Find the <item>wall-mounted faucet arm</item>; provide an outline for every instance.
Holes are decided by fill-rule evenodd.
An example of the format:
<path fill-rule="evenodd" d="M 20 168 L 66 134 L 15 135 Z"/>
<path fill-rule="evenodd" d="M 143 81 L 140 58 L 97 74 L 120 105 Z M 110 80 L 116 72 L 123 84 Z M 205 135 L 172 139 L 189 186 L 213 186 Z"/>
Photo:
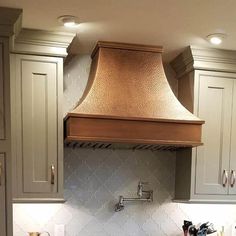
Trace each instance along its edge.
<path fill-rule="evenodd" d="M 139 182 L 137 192 L 138 198 L 125 198 L 122 196 L 119 197 L 119 202 L 116 204 L 115 209 L 116 212 L 124 209 L 124 202 L 141 201 L 152 202 L 153 200 L 153 190 L 151 190 L 147 191 L 143 190 L 143 184 L 149 184 L 145 182 Z M 145 196 L 145 197 L 143 196 L 144 194 Z"/>

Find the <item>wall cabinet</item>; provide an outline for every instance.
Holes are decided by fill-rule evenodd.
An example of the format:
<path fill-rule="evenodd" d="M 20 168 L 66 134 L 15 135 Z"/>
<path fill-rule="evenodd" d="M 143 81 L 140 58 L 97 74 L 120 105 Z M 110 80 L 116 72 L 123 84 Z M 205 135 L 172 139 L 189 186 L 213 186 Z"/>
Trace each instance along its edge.
<path fill-rule="evenodd" d="M 13 157 L 15 173 L 13 189 L 13 198 L 15 202 L 34 201 L 63 201 L 63 120 L 62 115 L 63 71 L 63 58 L 37 56 L 17 54 L 11 54 L 11 64 L 12 112 L 12 117 L 14 125 Z"/>
<path fill-rule="evenodd" d="M 203 134 L 202 138 L 204 146 L 197 148 L 197 154 L 196 171 L 196 194 L 229 194 L 229 189 L 234 190 L 234 192 L 236 188 L 235 184 L 230 185 L 230 182 L 234 182 L 234 173 L 236 169 L 232 162 L 236 157 L 232 156 L 231 149 L 233 140 L 231 134 L 232 126 L 235 121 L 232 118 L 232 108 L 233 102 L 234 87 L 235 79 L 231 79 L 230 75 L 226 75 L 219 73 L 211 73 L 201 72 L 198 74 L 199 78 L 199 88 L 198 111 L 198 115 L 204 119 L 206 123 L 203 130 Z"/>
<path fill-rule="evenodd" d="M 64 202 L 63 193 L 63 121 L 62 106 L 63 84 L 63 58 L 67 56 L 67 49 L 75 34 L 67 33 L 61 33 L 29 29 L 22 29 L 15 39 L 10 59 L 11 103 L 11 119 L 12 135 L 11 137 L 12 145 L 13 193 L 13 202 Z"/>
<path fill-rule="evenodd" d="M 1 234 L 6 235 L 6 192 L 5 175 L 5 163 L 4 154 L 1 154 L 0 152 L 0 224 Z"/>
<path fill-rule="evenodd" d="M 0 37 L 0 236 L 12 236 L 12 213 L 11 176 L 11 133 L 10 110 L 10 90 L 9 67 L 9 37 Z M 1 18 L 0 20 L 0 26 L 1 24 Z M 2 14 L 1 11 L 0 9 L 0 14 Z"/>
<path fill-rule="evenodd" d="M 4 106 L 4 77 L 3 70 L 4 72 L 3 65 L 3 60 L 0 60 L 0 140 L 3 140 L 5 137 L 5 128 L 4 123 L 5 123 Z M 4 52 L 4 46 L 2 41 L 0 44 L 0 55 L 2 56 Z"/>
<path fill-rule="evenodd" d="M 22 10 L 18 9 L 12 9 L 8 8 L 0 7 L 0 63 L 0 236 L 12 236 L 13 227 L 12 226 L 12 171 L 11 140 L 11 124 L 10 101 L 10 68 L 9 64 L 10 44 L 12 37 L 14 33 L 18 28 L 19 23 L 21 19 Z"/>
<path fill-rule="evenodd" d="M 75 34 L 49 32 L 34 30 L 21 29 L 22 15 L 22 10 L 0 7 L 0 109 L 0 236 L 13 236 L 12 217 L 12 189 L 14 190 L 14 199 L 30 202 L 32 199 L 40 201 L 62 200 L 63 184 L 63 158 L 62 110 L 61 98 L 62 96 L 62 58 L 67 55 L 67 49 Z M 12 60 L 9 59 L 10 51 L 15 53 L 24 54 L 36 55 L 38 56 L 16 55 L 12 55 Z M 40 55 L 46 55 L 49 57 L 40 57 Z M 18 106 L 23 109 L 21 111 Z M 57 56 L 61 58 L 52 57 Z"/>
<path fill-rule="evenodd" d="M 179 100 L 192 112 L 205 121 L 202 133 L 202 140 L 205 145 L 192 149 L 181 150 L 177 153 L 176 166 L 176 179 L 175 200 L 180 201 L 213 202 L 236 202 L 236 171 L 236 89 L 236 55 L 231 52 L 218 50 L 204 50 L 196 49 L 189 47 L 181 56 L 176 58 L 172 63 L 177 73 L 179 80 Z M 190 51 L 192 55 L 189 58 L 188 64 L 186 64 L 186 57 Z M 227 68 L 227 60 L 221 64 L 223 58 L 229 58 Z M 204 65 L 200 64 L 205 60 Z M 201 61 L 200 59 L 199 54 L 201 55 Z M 224 72 L 229 71 L 230 73 Z"/>

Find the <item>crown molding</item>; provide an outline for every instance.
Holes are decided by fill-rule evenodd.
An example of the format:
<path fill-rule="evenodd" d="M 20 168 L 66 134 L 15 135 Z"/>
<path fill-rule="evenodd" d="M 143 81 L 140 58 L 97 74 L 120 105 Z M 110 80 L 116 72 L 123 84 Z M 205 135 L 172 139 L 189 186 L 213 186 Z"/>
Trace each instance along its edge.
<path fill-rule="evenodd" d="M 22 21 L 22 9 L 13 8 L 1 7 L 0 8 L 0 36 L 9 37 L 14 36 L 12 35 L 17 35 L 21 29 Z"/>
<path fill-rule="evenodd" d="M 39 55 L 67 57 L 67 49 L 70 44 L 75 36 L 76 35 L 71 33 L 57 32 L 45 31 L 41 30 L 29 29 L 22 29 L 22 9 L 2 7 L 0 7 L 0 36 L 9 38 L 10 46 L 10 51 L 14 53 L 21 53 Z"/>
<path fill-rule="evenodd" d="M 199 70 L 218 71 L 235 73 L 236 71 L 236 51 L 227 50 L 219 49 L 205 48 L 201 48 L 193 46 L 189 46 L 179 55 L 170 63 L 172 67 L 175 71 L 178 77 L 193 70 Z"/>
<path fill-rule="evenodd" d="M 55 56 L 66 57 L 67 55 L 67 49 L 70 44 L 75 36 L 75 34 L 70 33 L 58 32 L 38 30 L 32 29 L 28 29 L 24 28 L 15 39 L 13 51 L 15 53 L 22 53 L 38 55 Z"/>

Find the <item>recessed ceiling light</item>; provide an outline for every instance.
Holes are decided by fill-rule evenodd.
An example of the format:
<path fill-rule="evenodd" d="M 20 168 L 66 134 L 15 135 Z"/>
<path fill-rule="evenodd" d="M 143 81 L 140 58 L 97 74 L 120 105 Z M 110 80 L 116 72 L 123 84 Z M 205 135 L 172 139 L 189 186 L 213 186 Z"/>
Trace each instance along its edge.
<path fill-rule="evenodd" d="M 58 17 L 58 21 L 66 27 L 73 28 L 78 26 L 79 25 L 78 18 L 74 16 L 68 15 L 65 15 Z"/>
<path fill-rule="evenodd" d="M 208 41 L 212 44 L 217 45 L 221 44 L 226 37 L 226 34 L 220 33 L 213 33 L 215 34 L 211 34 L 207 36 Z"/>

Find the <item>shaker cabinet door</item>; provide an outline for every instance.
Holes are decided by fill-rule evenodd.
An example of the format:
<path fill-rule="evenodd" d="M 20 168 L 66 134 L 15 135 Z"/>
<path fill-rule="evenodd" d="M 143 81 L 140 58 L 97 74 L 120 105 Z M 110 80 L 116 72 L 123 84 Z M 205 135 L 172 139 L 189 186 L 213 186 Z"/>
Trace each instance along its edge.
<path fill-rule="evenodd" d="M 24 192 L 57 192 L 57 121 L 57 89 L 56 64 L 23 60 L 21 64 L 22 76 L 22 143 L 23 164 Z"/>
<path fill-rule="evenodd" d="M 5 165 L 4 154 L 0 153 L 0 227 L 1 235 L 5 236 L 6 234 L 6 201 L 5 196 L 6 198 L 5 187 Z"/>
<path fill-rule="evenodd" d="M 196 169 L 196 178 L 195 193 L 198 194 L 209 194 L 207 195 L 216 194 L 220 195 L 228 194 L 228 187 L 230 159 L 230 140 L 232 112 L 232 106 L 233 86 L 234 80 L 226 78 L 208 75 L 200 75 L 199 93 L 198 116 L 205 120 L 205 123 L 203 127 L 203 133 L 202 140 L 204 144 L 203 146 L 197 148 Z"/>
<path fill-rule="evenodd" d="M 230 160 L 230 167 L 229 172 L 230 170 L 229 183 L 229 194 L 236 194 L 236 81 L 234 81 L 233 101 L 232 122 L 231 139 Z"/>
<path fill-rule="evenodd" d="M 12 61 L 15 62 L 15 102 L 16 116 L 14 120 L 16 121 L 16 147 L 15 154 L 16 158 L 15 162 L 17 174 L 15 187 L 18 189 L 16 194 L 13 188 L 14 198 L 22 198 L 26 199 L 33 198 L 37 198 L 41 201 L 43 197 L 50 198 L 56 198 L 62 193 L 63 185 L 62 181 L 63 177 L 62 159 L 63 157 L 63 143 L 61 107 L 62 79 L 62 59 L 46 57 L 23 55 L 14 55 Z M 61 67 L 61 70 L 57 69 Z"/>
<path fill-rule="evenodd" d="M 4 70 L 5 72 L 4 65 L 4 41 L 1 40 L 1 37 L 0 39 L 0 140 L 4 140 L 5 138 L 5 104 L 4 87 Z"/>

